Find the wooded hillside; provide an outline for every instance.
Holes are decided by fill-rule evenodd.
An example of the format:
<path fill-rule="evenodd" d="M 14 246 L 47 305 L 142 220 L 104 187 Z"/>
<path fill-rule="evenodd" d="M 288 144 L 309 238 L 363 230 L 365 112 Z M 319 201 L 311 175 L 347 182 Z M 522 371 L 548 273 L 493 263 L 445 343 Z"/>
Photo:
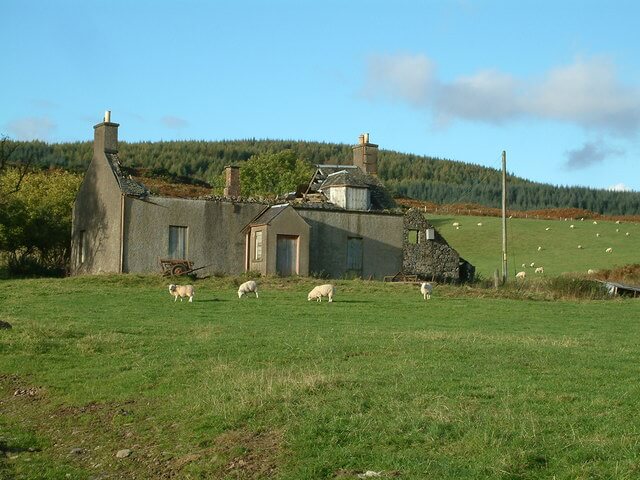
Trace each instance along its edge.
<path fill-rule="evenodd" d="M 166 142 L 120 143 L 120 158 L 126 166 L 141 167 L 165 170 L 175 175 L 193 177 L 214 184 L 226 164 L 241 164 L 255 154 L 278 152 L 287 149 L 294 151 L 298 157 L 312 164 L 323 163 L 343 164 L 352 161 L 351 145 L 281 140 L 260 140 L 250 139 L 233 141 L 174 141 Z M 461 203 L 474 203 L 490 207 L 499 207 L 501 195 L 500 170 L 451 160 L 406 154 L 382 149 L 379 154 L 379 176 L 395 195 L 430 201 L 438 204 Z M 509 176 L 509 209 L 522 210 L 557 208 L 578 208 L 608 215 L 640 215 L 640 192 L 616 192 L 579 187 L 556 186 L 532 182 L 518 177 Z M 54 144 L 33 141 L 20 143 L 13 153 L 12 161 L 31 160 L 33 164 L 42 167 L 58 167 L 77 172 L 83 172 L 90 162 L 93 145 L 89 142 Z"/>

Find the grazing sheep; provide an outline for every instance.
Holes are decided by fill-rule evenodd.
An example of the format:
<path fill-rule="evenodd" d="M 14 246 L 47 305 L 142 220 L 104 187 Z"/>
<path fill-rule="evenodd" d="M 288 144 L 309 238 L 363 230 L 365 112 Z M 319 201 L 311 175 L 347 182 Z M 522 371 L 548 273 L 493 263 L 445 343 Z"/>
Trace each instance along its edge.
<path fill-rule="evenodd" d="M 594 275 L 593 274 L 597 273 L 597 270 L 592 269 L 588 269 L 588 272 L 586 272 L 590 275 Z"/>
<path fill-rule="evenodd" d="M 477 226 L 481 226 L 479 227 L 483 226 L 482 222 L 478 222 L 477 225 Z"/>
<path fill-rule="evenodd" d="M 615 224 L 616 222 L 616 224 L 620 224 L 620 220 L 616 220 Z"/>
<path fill-rule="evenodd" d="M 460 225 L 460 223 L 459 222 L 456 222 L 452 223 L 452 226 L 457 227 L 461 226 Z"/>
<path fill-rule="evenodd" d="M 526 275 L 526 272 L 524 271 L 520 271 L 515 275 L 516 279 L 525 279 Z"/>
<path fill-rule="evenodd" d="M 182 285 L 171 284 L 169 287 L 169 293 L 174 296 L 174 303 L 179 296 L 182 303 L 183 297 L 189 297 L 189 302 L 193 302 L 194 292 L 194 287 L 191 285 Z"/>
<path fill-rule="evenodd" d="M 628 232 L 626 232 L 625 235 L 628 236 L 631 234 Z"/>
<path fill-rule="evenodd" d="M 331 284 L 327 284 L 323 285 L 314 287 L 308 295 L 308 301 L 313 300 L 311 299 L 316 299 L 317 302 L 321 302 L 321 298 L 325 296 L 328 297 L 328 301 L 332 303 L 335 290 L 335 287 Z"/>
<path fill-rule="evenodd" d="M 540 273 L 543 274 L 544 272 L 544 268 L 542 266 L 535 268 L 535 272 L 536 274 Z"/>
<path fill-rule="evenodd" d="M 608 248 L 604 251 L 607 253 L 612 253 L 612 251 L 613 251 L 611 247 Z"/>
<path fill-rule="evenodd" d="M 541 251 L 542 249 L 542 247 L 540 246 L 538 246 L 537 251 Z"/>
<path fill-rule="evenodd" d="M 546 227 L 545 230 L 548 231 L 550 230 L 550 227 Z"/>
<path fill-rule="evenodd" d="M 420 291 L 423 296 L 424 300 L 426 300 L 430 299 L 430 298 L 433 288 L 431 284 L 427 282 L 423 282 L 420 287 Z"/>
<path fill-rule="evenodd" d="M 578 245 L 577 248 L 579 249 L 583 249 L 583 246 L 582 245 Z"/>
<path fill-rule="evenodd" d="M 600 237 L 600 233 L 596 233 L 596 237 Z"/>
<path fill-rule="evenodd" d="M 598 222 L 594 220 L 593 223 L 595 225 L 599 224 L 598 223 Z"/>
<path fill-rule="evenodd" d="M 256 282 L 252 280 L 242 283 L 238 290 L 238 297 L 241 298 L 245 294 L 251 293 L 251 292 L 255 293 L 256 298 L 258 298 L 258 291 Z"/>
<path fill-rule="evenodd" d="M 530 265 L 531 269 L 532 268 L 535 266 L 535 262 L 531 262 Z"/>
<path fill-rule="evenodd" d="M 619 231 L 619 228 L 616 228 L 616 233 L 619 233 L 620 229 Z"/>
<path fill-rule="evenodd" d="M 526 264 L 523 263 L 521 266 L 523 267 L 521 268 L 526 268 Z"/>
<path fill-rule="evenodd" d="M 572 223 L 569 228 L 572 229 L 576 228 L 575 227 Z"/>

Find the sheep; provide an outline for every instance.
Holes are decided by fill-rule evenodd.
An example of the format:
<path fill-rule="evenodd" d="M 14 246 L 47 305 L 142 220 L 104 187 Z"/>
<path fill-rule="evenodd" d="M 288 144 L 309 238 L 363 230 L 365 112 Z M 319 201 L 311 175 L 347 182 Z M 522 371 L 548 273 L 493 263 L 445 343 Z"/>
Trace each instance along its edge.
<path fill-rule="evenodd" d="M 535 266 L 535 262 L 531 262 L 530 265 L 531 269 L 532 268 Z"/>
<path fill-rule="evenodd" d="M 572 229 L 576 228 L 575 227 L 574 224 L 571 224 L 569 228 Z"/>
<path fill-rule="evenodd" d="M 537 249 L 537 251 L 541 251 L 542 250 L 542 246 L 538 246 Z"/>
<path fill-rule="evenodd" d="M 524 263 L 520 266 L 522 266 L 522 268 L 526 268 L 526 264 Z"/>
<path fill-rule="evenodd" d="M 619 233 L 620 229 L 618 228 L 616 228 L 616 233 Z"/>
<path fill-rule="evenodd" d="M 321 302 L 321 297 L 327 296 L 329 302 L 332 302 L 335 290 L 335 287 L 331 284 L 324 284 L 326 285 L 316 286 L 310 291 L 308 295 L 308 301 L 313 300 L 311 299 L 316 299 L 317 302 Z"/>
<path fill-rule="evenodd" d="M 483 224 L 482 222 L 478 222 L 477 225 L 478 226 L 480 227 L 484 225 Z"/>
<path fill-rule="evenodd" d="M 174 303 L 179 296 L 182 303 L 183 297 L 189 297 L 189 302 L 193 302 L 194 292 L 194 287 L 191 285 L 182 285 L 171 284 L 169 287 L 169 293 L 174 296 Z"/>
<path fill-rule="evenodd" d="M 256 282 L 252 280 L 248 280 L 250 281 L 245 282 L 239 286 L 238 293 L 238 297 L 241 298 L 245 294 L 251 293 L 251 292 L 255 293 L 256 298 L 258 298 L 258 291 Z"/>
<path fill-rule="evenodd" d="M 544 272 L 544 268 L 542 266 L 535 268 L 535 272 L 536 274 L 540 273 L 543 274 Z"/>
<path fill-rule="evenodd" d="M 598 223 L 598 222 L 594 220 L 593 223 L 595 225 L 599 224 Z"/>
<path fill-rule="evenodd" d="M 625 233 L 626 236 L 630 236 L 630 233 L 628 232 Z"/>
<path fill-rule="evenodd" d="M 452 223 L 452 226 L 457 227 L 461 226 L 460 225 L 460 223 L 459 222 L 456 222 Z"/>
<path fill-rule="evenodd" d="M 620 220 L 616 220 L 615 224 L 616 222 L 616 224 L 620 224 Z"/>
<path fill-rule="evenodd" d="M 579 249 L 583 249 L 583 246 L 582 245 L 578 245 L 577 248 Z"/>
<path fill-rule="evenodd" d="M 586 272 L 590 275 L 594 275 L 593 274 L 597 273 L 597 270 L 592 269 L 588 269 L 588 272 Z"/>
<path fill-rule="evenodd" d="M 550 229 L 550 227 L 546 227 L 545 230 L 545 231 L 549 231 Z"/>
<path fill-rule="evenodd" d="M 600 233 L 596 233 L 596 237 L 600 237 Z"/>
<path fill-rule="evenodd" d="M 608 248 L 604 251 L 607 253 L 612 253 L 612 251 L 613 251 L 611 247 Z"/>
<path fill-rule="evenodd" d="M 423 296 L 424 300 L 426 300 L 430 299 L 430 298 L 433 288 L 431 284 L 427 282 L 423 282 L 420 287 L 420 291 Z"/>
<path fill-rule="evenodd" d="M 524 271 L 520 271 L 515 275 L 516 279 L 525 279 L 526 275 L 526 272 Z"/>

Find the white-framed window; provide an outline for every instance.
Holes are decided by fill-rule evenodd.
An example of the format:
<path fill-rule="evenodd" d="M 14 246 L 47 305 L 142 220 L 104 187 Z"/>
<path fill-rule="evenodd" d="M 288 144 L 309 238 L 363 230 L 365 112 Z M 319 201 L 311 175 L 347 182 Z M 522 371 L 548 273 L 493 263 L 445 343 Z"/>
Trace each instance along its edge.
<path fill-rule="evenodd" d="M 187 239 L 188 227 L 184 226 L 169 226 L 169 233 L 168 256 L 173 259 L 186 259 L 187 253 Z"/>
<path fill-rule="evenodd" d="M 254 261 L 262 261 L 263 257 L 263 231 L 255 231 L 254 236 Z"/>
<path fill-rule="evenodd" d="M 78 259 L 80 264 L 83 264 L 86 260 L 86 248 L 87 250 L 86 241 L 86 231 L 82 229 L 79 233 L 78 242 Z"/>

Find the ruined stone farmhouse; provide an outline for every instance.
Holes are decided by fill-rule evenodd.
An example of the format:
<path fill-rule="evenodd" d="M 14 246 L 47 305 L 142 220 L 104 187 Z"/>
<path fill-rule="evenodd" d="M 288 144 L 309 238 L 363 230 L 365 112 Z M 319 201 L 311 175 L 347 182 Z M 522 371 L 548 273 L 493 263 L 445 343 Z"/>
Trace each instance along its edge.
<path fill-rule="evenodd" d="M 111 122 L 108 111 L 104 121 L 94 126 L 93 156 L 74 204 L 72 235 L 71 274 L 130 273 L 157 273 L 168 266 L 179 265 L 197 268 L 198 275 L 233 274 L 255 271 L 265 275 L 314 275 L 332 278 L 356 277 L 378 279 L 399 274 L 416 275 L 420 278 L 458 282 L 467 270 L 459 256 L 418 211 L 401 212 L 377 177 L 378 146 L 370 142 L 367 134 L 361 135 L 358 144 L 353 147 L 353 159 L 345 159 L 342 165 L 319 165 L 306 188 L 274 204 L 242 199 L 238 167 L 227 167 L 225 194 L 222 198 L 206 195 L 195 198 L 178 198 L 151 192 L 143 183 L 125 174 L 118 153 L 118 124 Z"/>

